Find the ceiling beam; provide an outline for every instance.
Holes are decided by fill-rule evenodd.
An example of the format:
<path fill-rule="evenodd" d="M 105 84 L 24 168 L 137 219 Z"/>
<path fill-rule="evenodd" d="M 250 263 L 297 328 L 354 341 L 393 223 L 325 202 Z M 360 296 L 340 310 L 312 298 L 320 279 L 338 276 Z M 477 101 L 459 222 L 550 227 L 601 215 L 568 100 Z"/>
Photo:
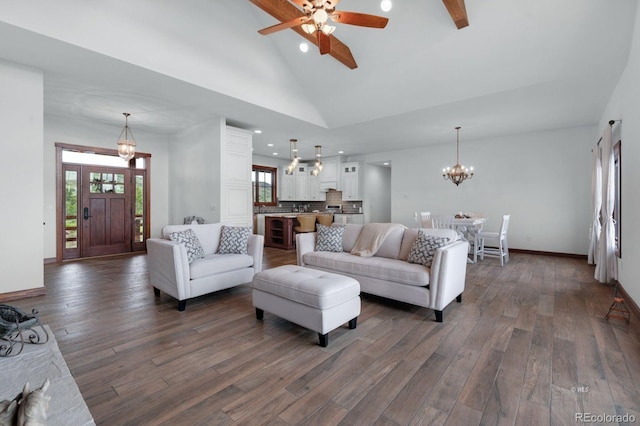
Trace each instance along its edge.
<path fill-rule="evenodd" d="M 305 16 L 303 12 L 287 0 L 248 0 L 252 3 L 281 22 L 286 22 L 299 17 Z M 328 54 L 346 66 L 351 69 L 357 68 L 357 64 L 348 47 L 333 35 L 330 36 L 331 50 Z M 290 28 L 317 47 L 318 45 L 317 38 L 313 35 L 308 34 L 302 30 L 301 25 Z"/>
<path fill-rule="evenodd" d="M 469 24 L 468 18 L 465 5 L 464 0 L 442 0 L 448 11 L 451 17 L 458 29 L 460 29 L 468 26 Z"/>

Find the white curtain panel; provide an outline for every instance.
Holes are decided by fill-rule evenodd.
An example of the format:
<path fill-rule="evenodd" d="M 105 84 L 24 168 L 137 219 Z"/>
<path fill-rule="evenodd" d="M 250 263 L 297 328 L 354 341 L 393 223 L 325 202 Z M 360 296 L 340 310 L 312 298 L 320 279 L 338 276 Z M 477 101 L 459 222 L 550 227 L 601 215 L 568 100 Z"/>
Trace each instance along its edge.
<path fill-rule="evenodd" d="M 598 253 L 594 277 L 601 283 L 608 283 L 618 279 L 618 275 L 616 254 L 615 251 L 615 229 L 613 217 L 613 213 L 615 198 L 615 170 L 611 126 L 608 126 L 604 131 L 601 143 L 602 173 L 602 204 L 601 213 L 603 222 L 598 247 Z"/>
<path fill-rule="evenodd" d="M 600 213 L 602 202 L 602 170 L 600 150 L 600 146 L 596 145 L 593 150 L 593 163 L 592 186 L 592 222 L 589 239 L 588 260 L 588 264 L 597 264 L 597 258 L 598 244 L 601 231 Z"/>

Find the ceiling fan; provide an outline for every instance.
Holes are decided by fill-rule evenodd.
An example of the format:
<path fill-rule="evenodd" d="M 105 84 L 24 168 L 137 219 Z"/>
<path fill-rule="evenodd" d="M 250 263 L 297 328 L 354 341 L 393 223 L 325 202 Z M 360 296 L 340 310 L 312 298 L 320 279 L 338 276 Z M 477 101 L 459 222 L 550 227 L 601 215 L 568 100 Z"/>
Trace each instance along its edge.
<path fill-rule="evenodd" d="M 249 0 L 254 4 L 280 21 L 280 23 L 257 31 L 264 36 L 285 29 L 292 29 L 310 41 L 318 46 L 321 54 L 330 54 L 351 69 L 358 68 L 348 47 L 341 42 L 332 34 L 336 27 L 329 24 L 329 20 L 338 23 L 374 28 L 384 28 L 388 22 L 388 18 L 379 16 L 355 12 L 340 11 L 335 9 L 340 0 L 291 0 L 292 4 L 287 0 Z"/>

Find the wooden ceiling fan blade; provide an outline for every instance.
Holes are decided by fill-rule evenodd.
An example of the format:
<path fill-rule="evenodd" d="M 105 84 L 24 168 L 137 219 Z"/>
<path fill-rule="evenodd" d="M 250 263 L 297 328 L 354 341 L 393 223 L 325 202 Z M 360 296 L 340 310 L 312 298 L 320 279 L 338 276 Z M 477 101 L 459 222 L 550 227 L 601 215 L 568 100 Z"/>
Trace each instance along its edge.
<path fill-rule="evenodd" d="M 330 52 L 328 54 L 350 69 L 356 69 L 358 66 L 348 46 L 347 46 L 336 37 L 334 35 L 330 35 Z M 301 27 L 293 27 L 292 30 L 314 45 L 318 46 L 318 38 L 316 34 L 311 35 L 304 32 Z"/>
<path fill-rule="evenodd" d="M 330 36 L 329 36 L 325 34 L 321 31 L 317 31 L 317 36 L 318 46 L 322 55 L 329 53 L 330 53 L 331 49 L 331 43 Z"/>
<path fill-rule="evenodd" d="M 330 55 L 340 62 L 346 66 L 351 69 L 356 69 L 358 66 L 348 46 L 347 46 L 334 36 L 331 36 L 331 50 Z"/>
<path fill-rule="evenodd" d="M 306 16 L 301 10 L 287 0 L 248 0 L 252 3 L 276 19 L 281 22 L 287 22 L 296 18 Z"/>
<path fill-rule="evenodd" d="M 340 11 L 335 11 L 330 16 L 333 21 L 343 24 L 347 24 L 375 28 L 383 28 L 387 25 L 389 18 L 379 16 L 354 12 Z"/>
<path fill-rule="evenodd" d="M 248 0 L 252 3 L 279 21 L 284 22 L 291 20 L 295 18 L 306 16 L 296 6 L 287 0 Z M 358 66 L 349 48 L 332 34 L 330 44 L 330 50 L 329 55 L 333 57 L 341 63 L 351 69 L 356 69 Z M 318 45 L 318 41 L 315 34 L 306 34 L 300 26 L 295 26 L 290 29 L 314 45 Z"/>
<path fill-rule="evenodd" d="M 300 17 L 294 19 L 271 26 L 258 31 L 260 34 L 265 35 L 271 34 L 278 31 L 291 28 L 295 26 L 300 25 L 306 22 L 311 18 L 304 16 Z"/>

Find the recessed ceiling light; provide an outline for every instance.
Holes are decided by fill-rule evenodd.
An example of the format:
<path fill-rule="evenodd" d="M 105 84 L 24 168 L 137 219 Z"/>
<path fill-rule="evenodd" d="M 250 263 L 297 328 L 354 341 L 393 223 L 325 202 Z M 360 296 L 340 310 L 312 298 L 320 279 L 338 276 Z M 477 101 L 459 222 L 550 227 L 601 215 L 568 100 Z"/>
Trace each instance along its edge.
<path fill-rule="evenodd" d="M 262 133 L 262 130 L 257 129 L 253 131 L 255 132 L 253 133 L 260 134 Z"/>
<path fill-rule="evenodd" d="M 275 152 L 271 155 L 277 156 L 278 154 L 279 153 Z"/>
<path fill-rule="evenodd" d="M 343 154 L 345 152 L 341 150 L 337 152 L 340 154 Z"/>
<path fill-rule="evenodd" d="M 381 10 L 385 12 L 389 12 L 391 10 L 392 6 L 392 1 L 390 0 L 382 0 L 380 6 Z"/>
<path fill-rule="evenodd" d="M 391 164 L 388 162 L 384 162 L 383 165 L 386 165 L 384 166 Z"/>
<path fill-rule="evenodd" d="M 299 47 L 300 51 L 304 53 L 308 52 L 309 48 L 308 44 L 303 42 L 304 43 L 300 43 Z"/>
<path fill-rule="evenodd" d="M 269 143 L 267 144 L 269 147 L 273 147 L 275 145 L 273 143 Z"/>

